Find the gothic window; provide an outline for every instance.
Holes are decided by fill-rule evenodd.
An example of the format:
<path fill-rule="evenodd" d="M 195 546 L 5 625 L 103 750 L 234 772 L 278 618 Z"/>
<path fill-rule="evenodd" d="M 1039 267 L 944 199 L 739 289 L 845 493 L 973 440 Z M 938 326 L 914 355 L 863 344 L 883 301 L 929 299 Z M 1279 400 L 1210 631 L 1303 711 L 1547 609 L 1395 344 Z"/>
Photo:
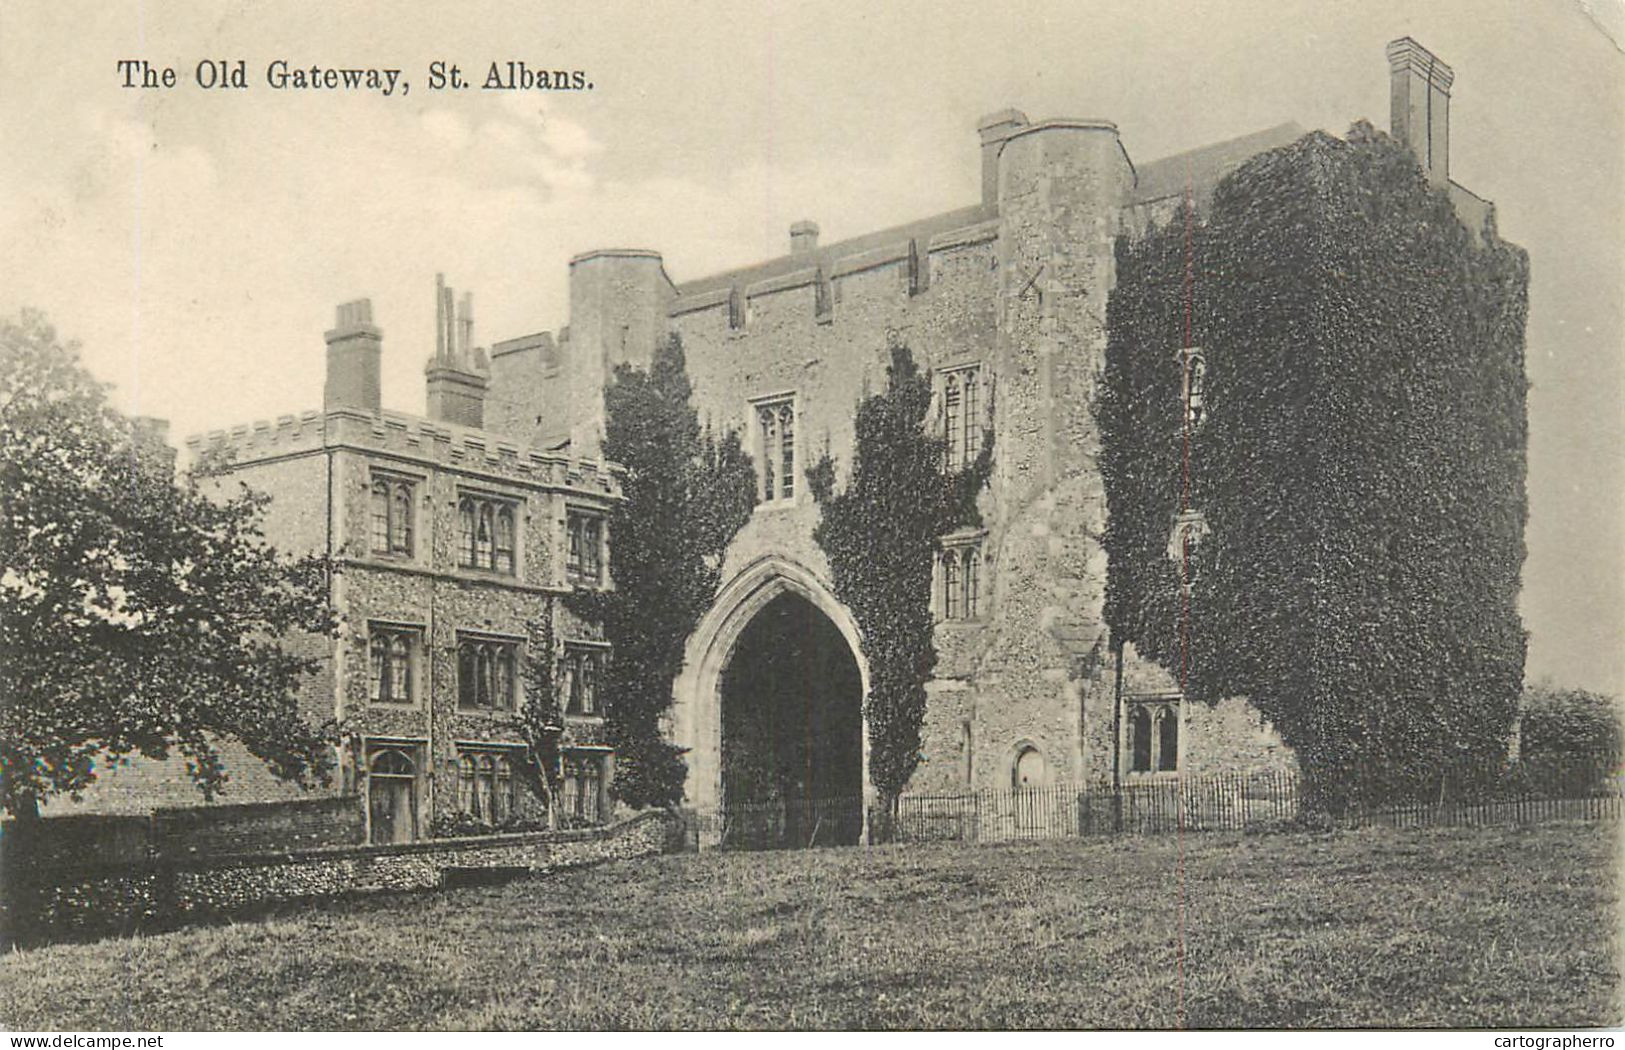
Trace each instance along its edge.
<path fill-rule="evenodd" d="M 983 418 L 980 367 L 975 365 L 943 372 L 941 395 L 945 466 L 948 472 L 956 472 L 974 463 L 981 450 L 983 431 L 987 421 Z"/>
<path fill-rule="evenodd" d="M 566 753 L 564 761 L 564 777 L 561 804 L 562 814 L 585 823 L 600 823 L 603 819 L 602 805 L 603 761 L 598 754 L 587 752 Z"/>
<path fill-rule="evenodd" d="M 795 495 L 796 431 L 795 407 L 793 396 L 755 403 L 760 453 L 760 501 L 768 503 L 793 500 Z"/>
<path fill-rule="evenodd" d="M 374 553 L 391 555 L 410 556 L 413 551 L 413 483 L 408 480 L 375 474 L 371 489 L 371 548 Z"/>
<path fill-rule="evenodd" d="M 1128 701 L 1127 724 L 1127 747 L 1130 773 L 1164 773 L 1175 772 L 1179 769 L 1180 699 L 1176 696 L 1147 698 Z"/>
<path fill-rule="evenodd" d="M 1196 556 L 1197 550 L 1209 532 L 1204 516 L 1198 511 L 1185 511 L 1176 518 L 1169 540 L 1168 555 L 1179 569 L 1182 585 L 1188 588 L 1196 577 L 1199 560 Z"/>
<path fill-rule="evenodd" d="M 567 528 L 568 550 L 566 562 L 567 576 L 571 582 L 596 587 L 602 585 L 604 542 L 604 518 L 593 512 L 572 510 L 567 513 Z"/>
<path fill-rule="evenodd" d="M 602 647 L 578 645 L 566 646 L 565 669 L 566 714 L 591 716 L 603 713 L 600 692 L 603 676 L 606 652 Z"/>
<path fill-rule="evenodd" d="M 1187 348 L 1181 351 L 1182 371 L 1182 385 L 1181 390 L 1185 423 L 1188 429 L 1195 429 L 1205 421 L 1208 407 L 1207 386 L 1207 367 L 1204 354 L 1198 348 Z"/>
<path fill-rule="evenodd" d="M 517 528 L 516 505 L 507 501 L 464 494 L 459 501 L 460 539 L 458 553 L 458 566 L 496 572 L 507 575 L 514 575 Z"/>
<path fill-rule="evenodd" d="M 458 766 L 458 806 L 463 814 L 488 825 L 499 825 L 517 812 L 512 758 L 504 751 L 473 749 L 459 749 Z"/>
<path fill-rule="evenodd" d="M 512 641 L 460 637 L 458 644 L 457 677 L 459 707 L 470 709 L 514 710 L 516 706 L 516 687 L 518 656 L 518 644 Z"/>
<path fill-rule="evenodd" d="M 417 637 L 417 631 L 372 625 L 369 629 L 370 681 L 369 695 L 372 702 L 386 704 L 409 704 L 413 702 L 413 660 Z"/>
<path fill-rule="evenodd" d="M 940 589 L 938 613 L 942 619 L 951 621 L 976 619 L 981 615 L 983 600 L 981 592 L 980 565 L 982 558 L 980 541 L 974 538 L 945 541 L 939 560 L 938 578 Z"/>

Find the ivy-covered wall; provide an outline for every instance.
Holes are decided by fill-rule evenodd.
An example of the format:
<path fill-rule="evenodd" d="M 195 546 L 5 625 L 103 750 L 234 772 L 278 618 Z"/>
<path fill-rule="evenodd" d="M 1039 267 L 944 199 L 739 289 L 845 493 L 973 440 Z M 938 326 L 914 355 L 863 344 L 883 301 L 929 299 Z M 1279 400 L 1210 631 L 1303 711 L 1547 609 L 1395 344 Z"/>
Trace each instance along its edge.
<path fill-rule="evenodd" d="M 1444 193 L 1430 190 L 1409 151 L 1362 122 L 1342 141 L 1318 132 L 1252 159 L 1220 183 L 1205 215 L 1181 214 L 1136 242 L 1119 242 L 1101 406 L 1102 463 L 1109 509 L 1107 620 L 1113 632 L 1180 679 L 1193 702 L 1245 696 L 1276 726 L 1330 802 L 1359 785 L 1423 784 L 1444 757 L 1504 753 L 1521 683 L 1526 639 L 1515 607 L 1524 552 L 1526 435 L 1524 349 L 1528 264 L 1524 251 L 1499 239 L 1490 216 L 1483 229 L 1467 229 Z M 1207 373 L 1198 420 L 1186 419 L 1182 347 L 1200 347 Z M 1170 557 L 1170 537 L 1181 511 L 1199 511 L 1207 529 L 1184 557 Z"/>

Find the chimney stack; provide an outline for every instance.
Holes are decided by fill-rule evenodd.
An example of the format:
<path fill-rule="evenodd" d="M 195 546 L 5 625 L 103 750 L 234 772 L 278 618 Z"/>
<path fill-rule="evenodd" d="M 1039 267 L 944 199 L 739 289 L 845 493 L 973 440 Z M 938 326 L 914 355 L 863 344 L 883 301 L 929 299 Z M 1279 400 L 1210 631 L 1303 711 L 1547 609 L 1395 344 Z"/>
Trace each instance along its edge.
<path fill-rule="evenodd" d="M 473 346 L 472 293 L 463 293 L 460 310 L 454 290 L 446 286 L 443 274 L 436 274 L 436 353 L 426 365 L 427 413 L 431 419 L 473 428 L 483 428 L 483 408 L 489 380 L 484 354 Z"/>
<path fill-rule="evenodd" d="M 346 407 L 376 413 L 380 410 L 381 329 L 373 325 L 370 299 L 360 299 L 337 306 L 335 327 L 324 334 L 327 347 L 326 377 L 323 402 L 325 410 Z"/>
<path fill-rule="evenodd" d="M 808 220 L 803 220 L 792 224 L 790 228 L 791 250 L 792 255 L 800 255 L 814 251 L 817 247 L 820 230 L 816 223 Z"/>
<path fill-rule="evenodd" d="M 1449 183 L 1449 104 L 1453 70 L 1411 37 L 1402 37 L 1388 44 L 1386 51 L 1390 64 L 1391 96 L 1391 133 L 1414 153 L 1433 187 L 1446 187 Z"/>
<path fill-rule="evenodd" d="M 1024 113 L 1014 108 L 1008 108 L 984 117 L 979 123 L 977 128 L 981 143 L 982 179 L 982 201 L 984 205 L 996 204 L 998 199 L 998 158 L 1004 142 L 1013 132 L 1028 124 L 1028 119 Z"/>

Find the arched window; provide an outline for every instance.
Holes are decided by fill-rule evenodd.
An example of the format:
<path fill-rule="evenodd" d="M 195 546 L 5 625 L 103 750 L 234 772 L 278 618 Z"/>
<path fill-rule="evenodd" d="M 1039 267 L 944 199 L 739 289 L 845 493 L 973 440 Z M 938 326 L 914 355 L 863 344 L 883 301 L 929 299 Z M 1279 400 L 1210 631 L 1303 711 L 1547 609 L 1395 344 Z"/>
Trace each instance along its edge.
<path fill-rule="evenodd" d="M 475 783 L 476 775 L 476 764 L 473 756 L 467 753 L 461 753 L 458 759 L 458 807 L 460 812 L 471 815 L 475 815 L 476 797 Z"/>
<path fill-rule="evenodd" d="M 477 748 L 458 752 L 458 804 L 460 812 L 486 825 L 500 825 L 515 813 L 517 802 L 512 760 L 507 754 L 497 750 Z"/>
<path fill-rule="evenodd" d="M 412 549 L 412 503 L 410 486 L 403 482 L 395 484 L 392 496 L 390 530 L 390 549 L 397 553 L 409 553 Z"/>
<path fill-rule="evenodd" d="M 778 443 L 778 416 L 774 406 L 763 406 L 760 411 L 760 418 L 762 453 L 762 477 L 763 481 L 762 498 L 764 502 L 771 502 L 777 498 L 776 467 L 776 459 Z"/>
<path fill-rule="evenodd" d="M 975 548 L 966 548 L 963 553 L 964 603 L 965 615 L 966 619 L 974 619 L 978 616 L 979 596 L 979 575 L 978 571 L 979 551 Z"/>
<path fill-rule="evenodd" d="M 794 464 L 794 419 L 793 406 L 788 402 L 783 402 L 778 409 L 780 442 L 781 478 L 781 497 L 785 499 L 793 498 L 795 477 Z"/>
<path fill-rule="evenodd" d="M 1208 534 L 1209 528 L 1201 511 L 1188 510 L 1180 514 L 1174 523 L 1169 539 L 1168 556 L 1179 569 L 1182 583 L 1187 587 L 1194 581 L 1200 562 L 1196 552 Z"/>
<path fill-rule="evenodd" d="M 511 507 L 504 505 L 496 510 L 494 553 L 492 566 L 496 571 L 512 574 L 514 570 L 514 513 Z"/>
<path fill-rule="evenodd" d="M 416 631 L 373 625 L 369 629 L 369 654 L 370 658 L 369 691 L 370 699 L 376 703 L 406 704 L 412 702 L 412 657 Z"/>
<path fill-rule="evenodd" d="M 755 403 L 758 424 L 760 495 L 762 503 L 793 499 L 796 491 L 795 476 L 796 408 L 793 395 Z"/>
<path fill-rule="evenodd" d="M 1178 741 L 1179 731 L 1177 711 L 1166 706 L 1158 709 L 1155 719 L 1157 751 L 1156 764 L 1157 771 L 1172 771 L 1177 769 L 1178 761 Z"/>
<path fill-rule="evenodd" d="M 374 553 L 402 555 L 410 555 L 412 551 L 412 502 L 413 486 L 410 481 L 388 477 L 375 477 L 370 490 L 371 536 L 371 547 Z"/>
<path fill-rule="evenodd" d="M 961 553 L 956 550 L 948 550 L 942 558 L 943 575 L 944 615 L 947 620 L 959 620 L 962 615 L 962 604 Z"/>
<path fill-rule="evenodd" d="M 478 508 L 478 517 L 475 547 L 475 566 L 483 568 L 494 568 L 493 554 L 494 508 L 489 502 L 481 502 Z"/>
<path fill-rule="evenodd" d="M 959 374 L 950 372 L 944 379 L 943 400 L 946 467 L 950 471 L 958 469 L 963 457 L 961 388 Z"/>
<path fill-rule="evenodd" d="M 1150 713 L 1142 705 L 1135 705 L 1130 712 L 1128 730 L 1132 772 L 1149 772 L 1152 768 L 1152 729 Z"/>
<path fill-rule="evenodd" d="M 597 688 L 601 681 L 605 652 L 601 647 L 573 644 L 566 647 L 566 713 L 578 715 L 593 715 L 603 713 L 597 694 Z"/>
<path fill-rule="evenodd" d="M 460 540 L 458 550 L 458 564 L 463 567 L 487 570 L 513 575 L 516 570 L 515 552 L 517 547 L 518 513 L 514 504 L 503 500 L 474 496 L 463 496 L 459 501 Z"/>
<path fill-rule="evenodd" d="M 514 783 L 511 763 L 508 757 L 499 755 L 496 759 L 495 779 L 493 793 L 495 818 L 499 821 L 507 819 L 512 813 L 514 808 Z"/>
<path fill-rule="evenodd" d="M 387 552 L 390 547 L 390 486 L 385 480 L 374 480 L 371 493 L 372 537 L 372 549 L 376 552 Z"/>
<path fill-rule="evenodd" d="M 477 515 L 474 500 L 464 497 L 459 504 L 460 541 L 459 550 L 459 564 L 471 567 L 477 565 L 476 554 Z"/>
<path fill-rule="evenodd" d="M 388 679 L 389 689 L 388 700 L 395 702 L 409 702 L 411 698 L 410 665 L 408 639 L 402 634 L 396 634 L 389 643 L 390 666 Z"/>
<path fill-rule="evenodd" d="M 494 822 L 497 817 L 494 786 L 495 778 L 495 765 L 493 756 L 489 754 L 480 754 L 476 761 L 475 809 L 473 815 L 489 822 Z"/>
<path fill-rule="evenodd" d="M 510 641 L 462 639 L 458 645 L 458 701 L 460 707 L 511 710 L 515 708 L 518 644 Z"/>
<path fill-rule="evenodd" d="M 1207 368 L 1204 354 L 1196 348 L 1187 348 L 1181 352 L 1183 372 L 1182 381 L 1182 396 L 1185 422 L 1188 428 L 1193 429 L 1200 426 L 1206 419 L 1208 404 L 1206 388 Z"/>

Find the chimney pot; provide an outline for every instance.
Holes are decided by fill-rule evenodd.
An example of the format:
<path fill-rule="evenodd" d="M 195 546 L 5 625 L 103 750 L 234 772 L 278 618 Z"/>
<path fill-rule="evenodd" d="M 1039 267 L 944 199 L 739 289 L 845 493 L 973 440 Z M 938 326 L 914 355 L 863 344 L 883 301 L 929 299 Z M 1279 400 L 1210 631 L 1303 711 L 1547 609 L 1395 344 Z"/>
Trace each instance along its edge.
<path fill-rule="evenodd" d="M 790 228 L 791 246 L 791 252 L 798 255 L 810 252 L 817 248 L 820 229 L 817 223 L 807 220 L 802 220 L 792 224 Z"/>

